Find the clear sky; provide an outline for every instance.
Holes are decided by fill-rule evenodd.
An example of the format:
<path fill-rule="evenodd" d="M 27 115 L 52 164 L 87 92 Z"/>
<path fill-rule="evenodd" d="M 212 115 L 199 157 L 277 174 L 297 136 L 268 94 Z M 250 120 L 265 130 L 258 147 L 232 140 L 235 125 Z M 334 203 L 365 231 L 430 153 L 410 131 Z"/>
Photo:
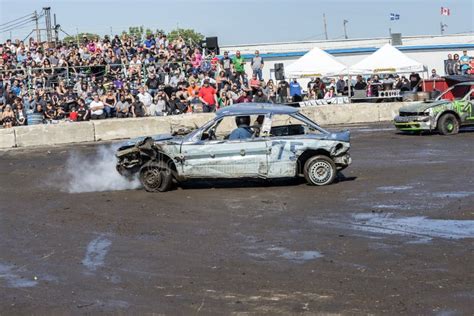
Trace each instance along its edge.
<path fill-rule="evenodd" d="M 328 33 L 330 39 L 342 38 L 344 34 L 343 27 L 343 19 L 348 20 L 347 28 L 349 38 L 374 37 L 387 36 L 389 28 L 404 35 L 440 34 L 440 22 L 448 24 L 446 34 L 469 32 L 474 30 L 474 0 L 291 0 L 154 0 L 114 0 L 48 0 L 0 0 L 0 31 L 3 24 L 37 10 L 39 12 L 45 6 L 51 6 L 51 13 L 56 13 L 57 21 L 65 31 L 73 35 L 77 29 L 81 32 L 89 32 L 102 35 L 119 33 L 130 26 L 142 25 L 153 30 L 162 29 L 169 31 L 178 25 L 182 28 L 193 28 L 207 36 L 218 36 L 220 45 L 324 39 L 323 15 L 326 14 Z M 25 38 L 33 27 L 33 23 L 11 31 L 13 38 Z M 440 10 L 442 6 L 450 8 L 451 16 L 440 16 Z M 390 21 L 390 13 L 400 14 L 400 21 Z M 10 37 L 10 31 L 0 33 L 0 42 Z"/>

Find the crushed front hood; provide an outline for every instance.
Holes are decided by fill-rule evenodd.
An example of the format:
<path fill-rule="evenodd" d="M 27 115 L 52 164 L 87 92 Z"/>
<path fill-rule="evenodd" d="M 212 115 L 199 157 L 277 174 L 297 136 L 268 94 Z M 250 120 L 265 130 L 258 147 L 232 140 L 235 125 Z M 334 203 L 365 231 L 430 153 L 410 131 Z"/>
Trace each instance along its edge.
<path fill-rule="evenodd" d="M 170 134 L 156 134 L 158 135 L 148 136 L 144 136 L 128 140 L 125 144 L 124 142 L 124 146 L 132 146 L 136 144 L 137 143 L 142 141 L 148 137 L 150 137 L 156 142 L 162 142 L 172 140 L 179 140 L 183 137 L 177 137 L 173 136 Z"/>
<path fill-rule="evenodd" d="M 399 111 L 401 112 L 416 113 L 420 113 L 424 112 L 430 108 L 440 105 L 445 104 L 451 102 L 447 100 L 439 100 L 437 101 L 429 101 L 419 102 L 401 107 Z"/>
<path fill-rule="evenodd" d="M 336 132 L 332 132 L 320 134 L 314 134 L 298 135 L 299 138 L 308 138 L 312 139 L 329 140 L 335 140 L 349 143 L 350 141 L 350 131 L 346 130 L 347 131 Z"/>

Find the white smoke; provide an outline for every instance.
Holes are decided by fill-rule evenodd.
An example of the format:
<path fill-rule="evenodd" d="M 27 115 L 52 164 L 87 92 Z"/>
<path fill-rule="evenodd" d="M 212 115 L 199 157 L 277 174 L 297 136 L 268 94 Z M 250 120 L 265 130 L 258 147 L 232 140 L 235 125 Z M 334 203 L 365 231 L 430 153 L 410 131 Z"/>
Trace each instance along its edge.
<path fill-rule="evenodd" d="M 107 191 L 135 189 L 140 187 L 140 182 L 136 176 L 132 181 L 120 175 L 116 170 L 116 159 L 115 155 L 116 149 L 112 146 L 99 146 L 94 156 L 73 152 L 67 160 L 63 176 L 63 190 L 72 193 Z"/>

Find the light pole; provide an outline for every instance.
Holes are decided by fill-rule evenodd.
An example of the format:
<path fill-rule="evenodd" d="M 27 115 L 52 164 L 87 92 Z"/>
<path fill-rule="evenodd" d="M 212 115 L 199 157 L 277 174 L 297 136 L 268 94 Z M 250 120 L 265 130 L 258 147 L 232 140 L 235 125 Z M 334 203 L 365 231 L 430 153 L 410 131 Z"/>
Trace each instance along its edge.
<path fill-rule="evenodd" d="M 346 26 L 349 21 L 344 19 L 343 22 L 344 34 L 344 38 L 347 39 L 348 39 L 347 31 Z"/>

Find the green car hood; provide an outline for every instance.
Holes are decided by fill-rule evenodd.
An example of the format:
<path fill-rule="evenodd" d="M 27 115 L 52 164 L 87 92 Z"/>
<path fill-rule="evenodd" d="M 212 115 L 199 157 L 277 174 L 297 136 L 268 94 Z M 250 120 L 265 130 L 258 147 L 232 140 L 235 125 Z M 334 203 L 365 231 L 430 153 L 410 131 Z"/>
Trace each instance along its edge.
<path fill-rule="evenodd" d="M 452 102 L 448 100 L 439 100 L 437 101 L 429 101 L 419 102 L 401 107 L 399 111 L 402 112 L 421 113 L 425 111 L 430 108 Z"/>

